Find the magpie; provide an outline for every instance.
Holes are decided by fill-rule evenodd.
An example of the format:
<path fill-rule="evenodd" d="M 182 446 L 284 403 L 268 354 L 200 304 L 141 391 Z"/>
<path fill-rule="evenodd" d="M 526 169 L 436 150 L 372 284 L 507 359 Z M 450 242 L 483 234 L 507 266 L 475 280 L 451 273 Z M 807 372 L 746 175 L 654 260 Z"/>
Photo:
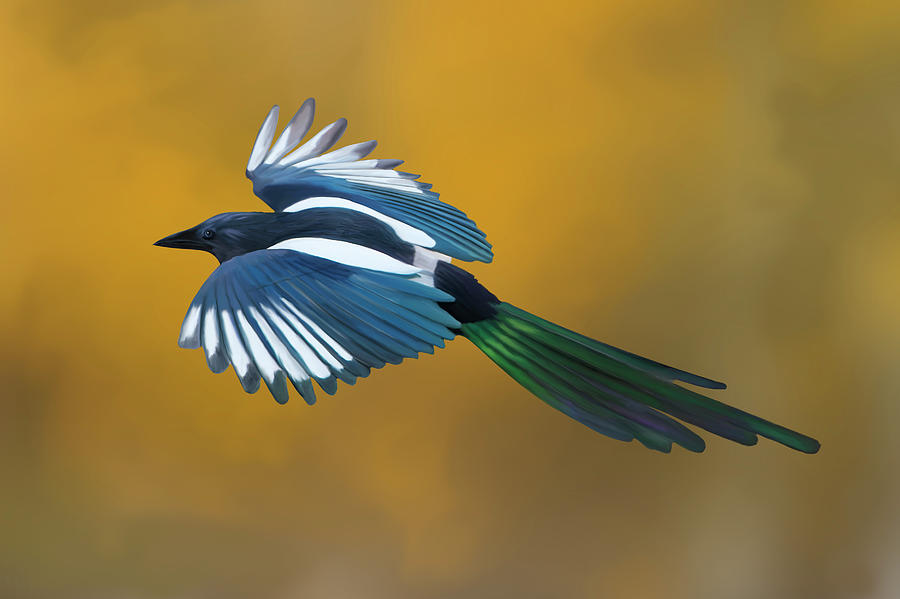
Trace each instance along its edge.
<path fill-rule="evenodd" d="M 636 440 L 651 449 L 669 453 L 673 442 L 694 453 L 705 450 L 705 441 L 681 421 L 744 445 L 757 444 L 758 434 L 801 452 L 816 453 L 818 441 L 703 395 L 679 383 L 707 389 L 725 389 L 723 383 L 671 367 L 578 334 L 497 298 L 453 260 L 491 262 L 493 254 L 485 235 L 465 213 L 443 201 L 419 176 L 396 169 L 403 161 L 367 158 L 377 142 L 366 141 L 331 150 L 347 128 L 345 118 L 330 124 L 301 144 L 313 123 L 314 99 L 306 100 L 273 143 L 280 108 L 274 106 L 266 117 L 253 144 L 246 170 L 255 192 L 273 211 L 224 213 L 155 242 L 158 246 L 208 251 L 220 262 L 190 303 L 177 343 L 184 348 L 203 348 L 209 369 L 218 374 L 231 365 L 246 393 L 256 393 L 262 381 L 279 404 L 289 401 L 288 382 L 309 405 L 316 401 L 313 381 L 327 394 L 335 394 L 339 380 L 351 385 L 376 369 L 433 351 L 458 335 L 466 338 L 523 387 L 554 408 L 599 433 L 624 441 Z"/>

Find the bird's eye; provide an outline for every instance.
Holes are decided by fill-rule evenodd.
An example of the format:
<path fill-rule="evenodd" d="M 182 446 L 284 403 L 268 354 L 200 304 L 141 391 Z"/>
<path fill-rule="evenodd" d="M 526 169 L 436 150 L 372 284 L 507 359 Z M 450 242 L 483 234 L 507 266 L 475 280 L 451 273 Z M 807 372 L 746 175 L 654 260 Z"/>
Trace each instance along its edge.
<path fill-rule="evenodd" d="M 202 238 L 206 240 L 210 240 L 215 236 L 215 232 L 211 229 L 205 229 L 202 234 Z"/>

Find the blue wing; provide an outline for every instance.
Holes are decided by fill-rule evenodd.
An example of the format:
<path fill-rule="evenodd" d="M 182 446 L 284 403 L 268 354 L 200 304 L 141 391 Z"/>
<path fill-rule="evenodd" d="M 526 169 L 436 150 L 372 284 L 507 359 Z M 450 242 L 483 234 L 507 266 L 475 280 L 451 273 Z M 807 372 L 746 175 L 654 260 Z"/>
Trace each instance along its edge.
<path fill-rule="evenodd" d="M 278 115 L 278 106 L 274 106 L 265 119 L 257 137 L 245 172 L 253 183 L 254 193 L 276 211 L 304 210 L 304 200 L 314 200 L 310 207 L 332 204 L 336 208 L 374 211 L 389 219 L 399 221 L 423 233 L 427 240 L 416 243 L 428 249 L 462 260 L 490 262 L 493 256 L 485 235 L 465 213 L 439 200 L 439 194 L 431 190 L 431 185 L 418 181 L 418 175 L 393 170 L 403 161 L 393 160 L 363 159 L 377 146 L 375 141 L 362 142 L 328 152 L 345 131 L 347 120 L 341 119 L 327 126 L 300 146 L 296 147 L 309 130 L 313 120 L 314 101 L 307 99 L 272 146 Z"/>
<path fill-rule="evenodd" d="M 371 369 L 397 363 L 444 346 L 444 340 L 452 339 L 459 323 L 436 304 L 453 298 L 447 294 L 417 281 L 415 276 L 360 268 L 292 250 L 259 250 L 223 262 L 207 279 L 192 302 L 182 326 L 179 345 L 186 348 L 203 347 L 211 370 L 222 373 L 231 363 L 246 392 L 255 393 L 263 380 L 278 403 L 288 401 L 287 380 L 310 405 L 315 401 L 312 379 L 330 395 L 336 391 L 338 379 L 353 385 L 358 377 L 367 377 Z"/>

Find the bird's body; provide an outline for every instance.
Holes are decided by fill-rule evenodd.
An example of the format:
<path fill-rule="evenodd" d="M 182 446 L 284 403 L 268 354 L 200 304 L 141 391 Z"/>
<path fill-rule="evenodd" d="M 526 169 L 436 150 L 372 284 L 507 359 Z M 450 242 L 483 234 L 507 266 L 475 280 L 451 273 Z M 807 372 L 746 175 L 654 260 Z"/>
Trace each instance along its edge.
<path fill-rule="evenodd" d="M 724 388 L 724 384 L 654 362 L 564 329 L 498 299 L 472 276 L 451 261 L 492 261 L 491 247 L 484 235 L 463 212 L 438 200 L 438 195 L 413 175 L 393 170 L 401 161 L 364 159 L 376 142 L 363 142 L 328 152 L 347 126 L 341 118 L 295 149 L 312 123 L 313 101 L 307 100 L 273 145 L 278 109 L 270 111 L 257 137 L 246 169 L 255 191 L 275 212 L 234 212 L 217 215 L 192 228 L 160 240 L 157 245 L 209 251 L 221 262 L 196 295 L 183 322 L 179 345 L 190 348 L 203 347 L 211 370 L 218 373 L 232 365 L 246 392 L 255 392 L 263 381 L 279 403 L 288 401 L 288 381 L 309 404 L 315 401 L 312 380 L 329 394 L 336 392 L 338 379 L 351 385 L 374 369 L 433 350 L 458 335 L 466 337 L 519 383 L 552 406 L 593 429 L 619 440 L 637 439 L 654 450 L 669 451 L 673 441 L 692 451 L 703 451 L 704 441 L 674 417 L 739 443 L 755 444 L 758 434 L 811 454 L 820 446 L 812 439 L 676 385 L 675 380 L 710 389 Z"/>

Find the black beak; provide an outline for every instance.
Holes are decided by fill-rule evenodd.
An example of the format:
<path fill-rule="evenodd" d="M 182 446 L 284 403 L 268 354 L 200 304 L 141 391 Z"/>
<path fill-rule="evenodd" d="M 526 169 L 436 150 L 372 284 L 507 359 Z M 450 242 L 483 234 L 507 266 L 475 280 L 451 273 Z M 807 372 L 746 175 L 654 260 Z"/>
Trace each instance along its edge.
<path fill-rule="evenodd" d="M 163 247 L 183 249 L 192 249 L 203 250 L 207 248 L 204 245 L 197 237 L 195 229 L 188 229 L 163 238 L 155 242 L 153 245 Z"/>

